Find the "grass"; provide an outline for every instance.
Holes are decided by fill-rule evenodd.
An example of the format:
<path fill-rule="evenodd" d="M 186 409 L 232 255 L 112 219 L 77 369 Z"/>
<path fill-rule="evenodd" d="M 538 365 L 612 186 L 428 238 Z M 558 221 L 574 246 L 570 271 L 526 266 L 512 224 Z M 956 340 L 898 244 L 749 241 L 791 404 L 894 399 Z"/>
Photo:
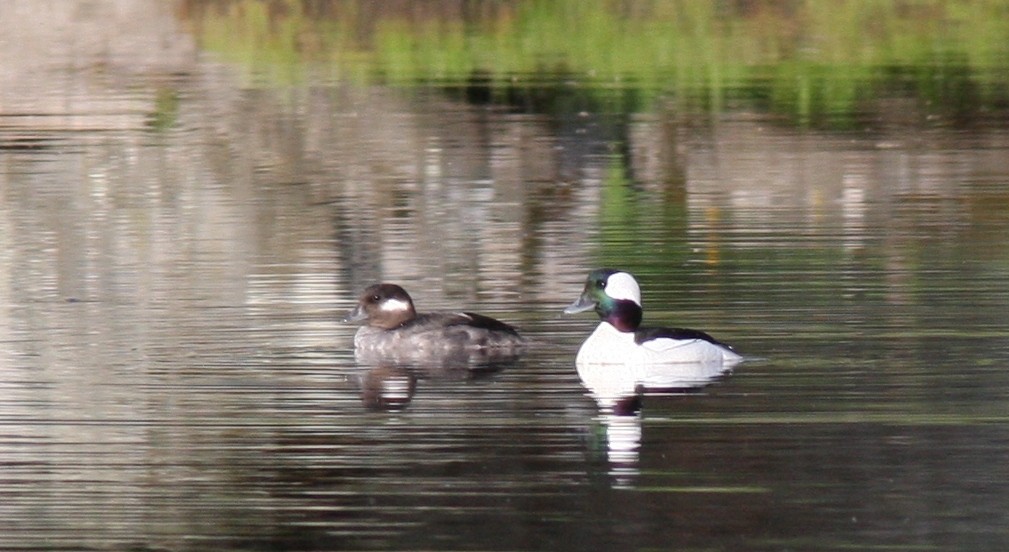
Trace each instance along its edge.
<path fill-rule="evenodd" d="M 293 0 L 232 0 L 200 3 L 190 12 L 202 46 L 247 70 L 248 79 L 274 86 L 298 85 L 310 71 L 325 70 L 334 80 L 359 85 L 386 84 L 401 87 L 467 87 L 478 77 L 494 101 L 504 102 L 558 80 L 571 83 L 562 93 L 587 95 L 591 101 L 612 106 L 614 97 L 622 99 L 617 106 L 631 112 L 651 109 L 657 101 L 673 102 L 679 109 L 715 114 L 729 109 L 759 109 L 779 113 L 799 124 L 852 125 L 851 115 L 881 94 L 915 97 L 929 113 L 953 119 L 1009 107 L 1009 4 L 1001 0 L 961 0 L 897 2 L 878 0 L 847 0 L 732 3 L 692 0 L 640 1 L 533 0 L 483 3 L 476 13 L 454 11 L 438 2 L 424 3 L 429 10 L 403 8 L 392 12 L 364 0 L 322 3 Z"/>

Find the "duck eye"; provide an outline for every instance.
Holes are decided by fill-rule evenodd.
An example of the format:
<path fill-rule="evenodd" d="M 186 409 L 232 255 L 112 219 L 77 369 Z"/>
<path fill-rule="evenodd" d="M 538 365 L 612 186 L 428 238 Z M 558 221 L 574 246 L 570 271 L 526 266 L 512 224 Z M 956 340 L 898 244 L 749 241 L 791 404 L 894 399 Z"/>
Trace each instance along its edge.
<path fill-rule="evenodd" d="M 599 289 L 604 289 L 606 286 L 606 281 L 604 280 L 597 280 L 596 285 Z"/>
<path fill-rule="evenodd" d="M 382 300 L 381 299 L 380 295 L 375 294 L 370 297 L 370 300 L 373 302 L 379 302 Z"/>

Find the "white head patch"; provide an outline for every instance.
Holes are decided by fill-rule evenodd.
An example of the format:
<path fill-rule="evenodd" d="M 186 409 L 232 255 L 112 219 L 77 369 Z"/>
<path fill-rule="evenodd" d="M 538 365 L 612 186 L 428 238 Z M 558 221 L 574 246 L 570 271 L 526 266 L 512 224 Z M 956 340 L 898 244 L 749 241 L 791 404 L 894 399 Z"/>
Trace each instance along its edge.
<path fill-rule="evenodd" d="M 380 311 L 393 312 L 401 312 L 409 310 L 410 306 L 408 302 L 399 299 L 389 298 L 382 302 L 380 306 Z"/>
<path fill-rule="evenodd" d="M 640 290 L 637 282 L 631 275 L 625 272 L 616 272 L 608 277 L 606 285 L 605 292 L 610 298 L 621 300 L 631 300 L 640 305 L 641 303 Z"/>

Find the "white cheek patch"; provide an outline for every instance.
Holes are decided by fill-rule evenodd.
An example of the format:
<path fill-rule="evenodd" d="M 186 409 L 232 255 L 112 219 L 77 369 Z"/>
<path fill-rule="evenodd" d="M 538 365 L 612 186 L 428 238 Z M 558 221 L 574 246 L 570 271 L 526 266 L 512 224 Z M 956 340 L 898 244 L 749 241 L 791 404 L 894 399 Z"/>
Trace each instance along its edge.
<path fill-rule="evenodd" d="M 380 308 L 381 311 L 390 312 L 400 312 L 407 311 L 410 306 L 408 302 L 397 299 L 387 299 L 381 303 Z"/>
<path fill-rule="evenodd" d="M 625 272 L 618 272 L 608 276 L 605 292 L 610 298 L 621 300 L 631 300 L 639 305 L 641 304 L 640 291 L 638 284 L 632 276 Z"/>

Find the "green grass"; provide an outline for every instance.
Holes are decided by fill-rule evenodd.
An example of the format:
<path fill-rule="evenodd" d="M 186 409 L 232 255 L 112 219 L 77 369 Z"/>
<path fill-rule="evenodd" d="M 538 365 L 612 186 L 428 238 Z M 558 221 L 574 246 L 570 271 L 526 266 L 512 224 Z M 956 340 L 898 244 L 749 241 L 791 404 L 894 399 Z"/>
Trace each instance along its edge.
<path fill-rule="evenodd" d="M 492 100 L 503 102 L 559 80 L 570 82 L 564 94 L 582 94 L 592 101 L 632 111 L 648 110 L 660 99 L 692 112 L 717 113 L 732 109 L 760 109 L 782 114 L 800 124 L 848 125 L 863 104 L 883 94 L 915 97 L 929 113 L 957 118 L 978 110 L 1006 109 L 1009 102 L 1009 4 L 1001 0 L 963 0 L 896 2 L 877 0 L 835 0 L 796 2 L 749 2 L 739 9 L 728 3 L 696 0 L 642 1 L 536 0 L 510 3 L 487 2 L 477 14 L 439 11 L 440 2 L 425 2 L 426 10 L 382 11 L 365 0 L 333 2 L 325 13 L 308 9 L 315 4 L 292 0 L 234 0 L 203 3 L 191 16 L 203 47 L 245 68 L 249 79 L 275 86 L 297 85 L 311 71 L 325 70 L 334 80 L 363 85 L 382 83 L 402 87 L 464 87 L 477 76 L 488 87 Z"/>

